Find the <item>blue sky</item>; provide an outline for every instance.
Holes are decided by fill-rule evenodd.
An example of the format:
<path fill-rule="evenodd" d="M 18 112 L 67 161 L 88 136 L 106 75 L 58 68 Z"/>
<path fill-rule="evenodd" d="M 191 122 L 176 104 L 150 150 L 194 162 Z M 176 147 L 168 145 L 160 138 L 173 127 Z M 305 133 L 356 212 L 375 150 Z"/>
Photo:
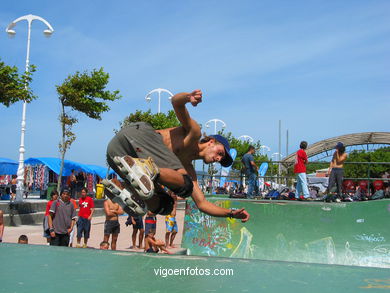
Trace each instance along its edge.
<path fill-rule="evenodd" d="M 77 138 L 65 158 L 85 163 L 104 165 L 106 147 L 123 117 L 139 109 L 157 111 L 157 96 L 148 104 L 143 97 L 154 88 L 165 88 L 174 93 L 202 88 L 204 95 L 203 104 L 188 109 L 193 118 L 202 124 L 213 118 L 221 119 L 235 136 L 248 135 L 271 148 L 271 153 L 278 152 L 278 121 L 282 119 L 282 154 L 285 155 L 285 132 L 289 130 L 289 152 L 297 149 L 301 140 L 307 140 L 310 144 L 326 138 L 357 132 L 376 131 L 388 131 L 390 106 L 390 1 L 259 1 L 110 1 L 60 1 L 7 1 L 0 10 L 0 59 L 10 65 L 15 65 L 24 71 L 26 52 L 27 22 L 17 23 L 15 39 L 8 39 L 5 28 L 12 20 L 27 14 L 38 15 L 49 21 L 55 31 L 51 38 L 45 38 L 42 33 L 44 26 L 41 22 L 34 22 L 32 29 L 30 62 L 38 67 L 31 88 L 39 98 L 27 106 L 26 157 L 59 157 L 60 126 L 58 121 L 59 105 L 55 89 L 71 73 L 103 67 L 110 75 L 109 89 L 119 90 L 124 98 L 111 105 L 111 111 L 103 115 L 102 121 L 91 120 L 79 114 L 79 122 L 75 128 Z M 18 103 L 8 108 L 0 105 L 1 139 L 0 156 L 18 160 L 22 104 Z M 164 94 L 161 107 L 164 112 L 172 107 Z"/>

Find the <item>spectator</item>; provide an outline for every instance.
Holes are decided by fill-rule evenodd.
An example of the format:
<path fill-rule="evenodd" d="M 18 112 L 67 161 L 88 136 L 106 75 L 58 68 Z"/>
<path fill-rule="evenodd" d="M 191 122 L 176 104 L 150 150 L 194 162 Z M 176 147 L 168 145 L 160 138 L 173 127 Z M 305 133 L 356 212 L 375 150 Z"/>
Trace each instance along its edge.
<path fill-rule="evenodd" d="M 177 233 L 178 233 L 178 228 L 176 220 L 177 199 L 177 196 L 171 192 L 170 196 L 174 199 L 174 206 L 171 213 L 165 217 L 166 230 L 165 239 L 165 244 L 167 248 L 174 248 L 174 247 L 173 243 Z"/>
<path fill-rule="evenodd" d="M 342 142 L 338 142 L 334 149 L 336 149 L 333 155 L 333 157 L 328 170 L 328 174 L 330 173 L 328 186 L 327 193 L 331 192 L 336 184 L 336 196 L 331 196 L 328 194 L 326 201 L 331 201 L 341 202 L 342 194 L 342 186 L 344 170 L 343 169 L 343 164 L 347 158 L 347 154 L 345 152 L 345 147 Z"/>
<path fill-rule="evenodd" d="M 148 232 L 145 237 L 145 252 L 150 253 L 158 253 L 160 249 L 168 254 L 171 254 L 171 252 L 167 250 L 163 241 L 155 239 L 155 234 L 156 230 L 154 229 L 149 229 Z"/>
<path fill-rule="evenodd" d="M 298 200 L 307 200 L 311 199 L 307 183 L 306 172 L 306 165 L 308 161 L 308 159 L 307 155 L 305 151 L 307 147 L 308 143 L 306 141 L 302 141 L 300 144 L 300 150 L 297 151 L 295 159 L 294 172 L 297 176 L 296 194 L 295 195 Z"/>
<path fill-rule="evenodd" d="M 73 228 L 69 236 L 69 247 L 73 247 L 73 240 L 75 232 L 75 228 L 74 230 Z M 78 207 L 77 202 L 75 199 L 71 198 L 70 197 L 70 201 L 73 205 L 76 211 L 76 215 L 78 211 Z"/>
<path fill-rule="evenodd" d="M 48 219 L 49 228 L 51 239 L 50 245 L 57 246 L 69 246 L 69 236 L 73 229 L 77 215 L 76 214 L 76 210 L 74 206 L 70 201 L 70 192 L 67 190 L 63 190 L 60 198 L 56 200 L 51 204 L 50 211 Z"/>
<path fill-rule="evenodd" d="M 116 204 L 109 199 L 108 199 L 104 201 L 104 210 L 106 215 L 106 219 L 104 229 L 104 240 L 105 242 L 109 242 L 109 238 L 111 234 L 111 248 L 112 250 L 116 250 L 116 245 L 118 236 L 120 232 L 120 224 L 118 218 L 118 216 L 123 214 L 124 213 L 122 209 L 117 202 Z"/>
<path fill-rule="evenodd" d="M 3 212 L 4 211 L 0 210 L 0 244 L 2 241 L 2 239 L 4 231 L 4 223 L 3 216 Z"/>
<path fill-rule="evenodd" d="M 75 172 L 73 168 L 71 171 L 70 177 L 69 175 L 67 183 L 69 189 L 70 189 L 71 194 L 71 198 L 75 199 L 76 197 L 76 188 L 77 180 L 74 172 Z"/>
<path fill-rule="evenodd" d="M 134 248 L 142 249 L 143 240 L 144 236 L 144 229 L 143 220 L 142 216 L 138 215 L 139 216 L 129 216 L 128 221 L 127 219 L 126 225 L 129 224 L 133 226 L 132 241 L 132 245 L 128 248 L 131 249 L 136 249 Z M 139 244 L 137 247 L 136 245 L 137 233 L 138 235 Z M 138 233 L 139 231 L 139 235 Z"/>
<path fill-rule="evenodd" d="M 108 250 L 109 248 L 109 243 L 105 241 L 102 241 L 100 244 L 100 249 L 103 250 Z"/>
<path fill-rule="evenodd" d="M 153 213 L 149 211 L 147 212 L 145 219 L 145 237 L 149 234 L 149 230 L 152 229 L 156 230 L 157 220 L 156 215 Z"/>
<path fill-rule="evenodd" d="M 257 176 L 258 166 L 255 164 L 253 155 L 255 154 L 255 149 L 251 144 L 248 149 L 246 154 L 242 157 L 242 162 L 244 165 L 245 169 L 245 173 L 247 177 L 248 183 L 248 189 L 247 196 L 248 198 L 252 198 L 257 195 L 256 193 L 258 192 L 257 179 L 256 181 Z"/>
<path fill-rule="evenodd" d="M 81 190 L 84 186 L 85 188 L 85 177 L 84 172 L 80 172 L 76 175 L 76 179 L 77 183 L 76 184 L 77 196 L 80 196 L 81 192 Z"/>
<path fill-rule="evenodd" d="M 43 233 L 43 237 L 46 238 L 47 243 L 49 246 L 51 239 L 50 232 L 49 230 L 48 217 L 50 213 L 50 209 L 52 202 L 58 199 L 58 192 L 55 190 L 53 190 L 50 195 L 50 200 L 47 202 L 46 209 L 43 222 L 43 228 L 44 232 Z"/>
<path fill-rule="evenodd" d="M 81 244 L 81 239 L 84 235 L 84 241 L 83 248 L 87 248 L 87 243 L 90 236 L 91 222 L 95 208 L 94 207 L 94 202 L 92 198 L 87 195 L 87 188 L 83 187 L 81 190 L 81 196 L 79 199 L 79 209 L 77 225 L 77 247 L 81 247 L 80 242 Z"/>
<path fill-rule="evenodd" d="M 11 202 L 15 200 L 16 195 L 17 183 L 17 175 L 12 175 L 11 184 Z"/>
<path fill-rule="evenodd" d="M 18 244 L 28 244 L 28 237 L 25 235 L 20 235 L 18 239 Z"/>

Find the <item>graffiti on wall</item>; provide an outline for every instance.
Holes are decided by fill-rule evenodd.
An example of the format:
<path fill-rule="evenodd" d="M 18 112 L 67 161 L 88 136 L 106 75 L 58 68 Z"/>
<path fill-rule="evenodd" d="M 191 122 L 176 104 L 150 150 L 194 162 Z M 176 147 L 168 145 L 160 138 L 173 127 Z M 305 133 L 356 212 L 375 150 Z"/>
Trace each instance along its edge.
<path fill-rule="evenodd" d="M 193 201 L 187 202 L 185 224 L 184 230 L 186 247 L 195 252 L 211 256 L 222 256 L 220 255 L 239 257 L 249 257 L 251 254 L 251 246 L 252 234 L 245 228 L 237 229 L 240 224 L 235 219 L 211 217 L 199 211 Z M 216 202 L 217 205 L 229 208 L 229 201 Z M 233 238 L 234 230 L 240 231 L 240 235 L 236 235 Z M 238 236 L 240 236 L 240 240 L 238 242 Z"/>

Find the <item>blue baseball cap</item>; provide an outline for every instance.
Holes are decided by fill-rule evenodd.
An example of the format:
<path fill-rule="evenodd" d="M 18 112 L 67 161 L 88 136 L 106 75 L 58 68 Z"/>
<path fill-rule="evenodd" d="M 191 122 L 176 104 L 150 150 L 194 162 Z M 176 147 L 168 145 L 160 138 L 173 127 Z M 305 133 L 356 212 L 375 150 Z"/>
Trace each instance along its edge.
<path fill-rule="evenodd" d="M 335 149 L 338 149 L 343 147 L 344 146 L 342 142 L 338 142 L 335 147 Z"/>
<path fill-rule="evenodd" d="M 220 135 L 210 135 L 209 137 L 213 138 L 224 146 L 225 151 L 225 155 L 219 163 L 224 167 L 228 167 L 233 164 L 233 160 L 230 154 L 230 145 L 227 139 L 224 137 Z"/>

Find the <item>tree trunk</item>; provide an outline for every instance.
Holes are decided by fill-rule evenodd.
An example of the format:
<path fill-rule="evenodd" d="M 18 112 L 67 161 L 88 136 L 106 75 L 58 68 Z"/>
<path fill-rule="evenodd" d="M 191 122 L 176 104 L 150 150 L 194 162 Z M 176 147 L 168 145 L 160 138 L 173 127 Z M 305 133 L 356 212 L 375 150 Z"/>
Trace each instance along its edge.
<path fill-rule="evenodd" d="M 63 103 L 62 106 L 62 113 L 60 114 L 61 119 L 60 119 L 62 130 L 62 138 L 60 151 L 61 155 L 61 163 L 60 170 L 58 178 L 57 189 L 58 194 L 60 194 L 61 188 L 62 176 L 64 164 L 64 160 L 66 151 L 65 140 L 65 124 L 64 119 L 65 111 Z"/>

